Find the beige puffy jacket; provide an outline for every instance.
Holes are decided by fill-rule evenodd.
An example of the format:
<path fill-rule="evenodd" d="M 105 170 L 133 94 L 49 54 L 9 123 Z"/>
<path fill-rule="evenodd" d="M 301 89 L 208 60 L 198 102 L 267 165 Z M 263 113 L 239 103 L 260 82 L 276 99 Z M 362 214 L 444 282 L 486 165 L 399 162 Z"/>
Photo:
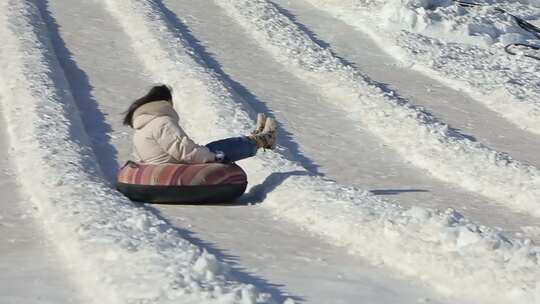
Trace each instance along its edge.
<path fill-rule="evenodd" d="M 133 151 L 136 161 L 141 162 L 154 164 L 171 163 L 200 163 L 213 162 L 215 159 L 215 154 L 206 147 L 195 144 L 185 133 L 178 124 L 179 117 L 170 103 L 166 101 L 157 101 L 145 104 L 141 106 L 134 112 L 132 121 L 135 131 L 133 141 L 134 144 Z"/>

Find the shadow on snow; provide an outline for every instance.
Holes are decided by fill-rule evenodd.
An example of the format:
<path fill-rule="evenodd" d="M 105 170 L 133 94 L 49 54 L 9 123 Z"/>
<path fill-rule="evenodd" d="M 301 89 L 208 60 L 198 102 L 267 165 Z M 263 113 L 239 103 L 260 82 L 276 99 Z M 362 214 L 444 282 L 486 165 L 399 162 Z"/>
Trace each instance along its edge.
<path fill-rule="evenodd" d="M 105 116 L 98 107 L 98 103 L 92 94 L 93 87 L 91 86 L 88 75 L 79 67 L 73 58 L 73 55 L 67 47 L 65 42 L 60 34 L 58 23 L 49 9 L 49 1 L 36 1 L 42 17 L 47 27 L 54 51 L 55 52 L 60 65 L 64 72 L 80 114 L 85 130 L 89 137 L 90 141 L 100 167 L 107 181 L 111 183 L 116 180 L 116 174 L 119 168 L 117 159 L 118 151 L 111 143 L 109 134 L 112 132 L 112 127 L 106 121 Z"/>

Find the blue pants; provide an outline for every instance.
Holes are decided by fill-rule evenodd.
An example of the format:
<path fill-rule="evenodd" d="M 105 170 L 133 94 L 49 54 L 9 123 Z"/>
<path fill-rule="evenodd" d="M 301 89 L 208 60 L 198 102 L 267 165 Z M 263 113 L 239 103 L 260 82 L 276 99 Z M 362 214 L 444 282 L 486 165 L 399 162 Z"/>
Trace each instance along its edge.
<path fill-rule="evenodd" d="M 223 162 L 227 163 L 234 162 L 256 155 L 257 149 L 255 141 L 247 137 L 236 137 L 234 138 L 229 138 L 216 141 L 210 143 L 206 145 L 212 152 L 216 153 L 220 151 L 224 153 L 224 158 Z"/>

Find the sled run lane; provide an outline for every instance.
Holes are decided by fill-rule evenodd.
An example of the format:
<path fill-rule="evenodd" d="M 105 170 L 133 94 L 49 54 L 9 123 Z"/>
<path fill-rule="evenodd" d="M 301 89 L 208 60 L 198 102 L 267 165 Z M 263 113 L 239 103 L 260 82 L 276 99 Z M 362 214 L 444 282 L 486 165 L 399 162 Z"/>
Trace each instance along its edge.
<path fill-rule="evenodd" d="M 350 256 L 346 251 L 338 249 L 290 224 L 280 222 L 264 209 L 246 204 L 236 206 L 147 206 L 150 210 L 165 221 L 174 225 L 183 238 L 215 255 L 218 259 L 228 262 L 232 267 L 231 276 L 242 282 L 255 285 L 259 291 L 270 294 L 280 303 L 288 299 L 310 303 L 350 303 L 359 300 L 375 303 L 395 302 L 412 303 L 428 299 L 434 303 L 447 303 L 444 297 L 416 282 L 409 282 L 398 275 L 370 265 L 358 257 Z M 50 1 L 42 9 L 53 39 L 54 47 L 71 86 L 75 100 L 82 114 L 84 124 L 100 163 L 111 182 L 119 161 L 129 159 L 131 148 L 130 131 L 121 125 L 121 114 L 133 99 L 144 92 L 153 81 L 144 72 L 144 68 L 137 60 L 125 35 L 116 22 L 99 3 L 73 4 L 69 1 Z"/>
<path fill-rule="evenodd" d="M 480 243 L 502 237 L 489 228 L 476 226 L 451 210 L 441 213 L 418 207 L 404 210 L 397 205 L 379 200 L 373 195 L 323 179 L 306 170 L 304 163 L 293 151 L 289 157 L 300 162 L 293 163 L 283 158 L 285 151 L 282 155 L 273 153 L 261 155 L 243 162 L 254 185 L 245 198 L 250 202 L 252 197 L 265 209 L 270 210 L 276 218 L 289 220 L 310 231 L 320 235 L 375 263 L 383 260 L 384 264 L 409 275 L 420 277 L 445 294 L 465 294 L 469 297 L 490 298 L 495 284 L 511 292 L 501 292 L 500 296 L 534 302 L 537 278 L 536 270 L 510 273 L 502 260 L 494 257 L 507 250 L 507 246 L 481 247 L 484 254 L 472 253 Z M 199 142 L 249 131 L 254 121 L 248 114 L 254 112 L 252 104 L 244 98 L 250 90 L 245 90 L 219 71 L 219 60 L 214 62 L 196 43 L 200 33 L 192 35 L 182 19 L 187 10 L 178 9 L 177 2 L 143 1 L 127 1 L 105 1 L 109 10 L 120 22 L 132 39 L 134 49 L 148 70 L 156 77 L 162 78 L 176 88 L 175 97 L 180 101 L 190 101 L 189 107 L 177 106 L 183 127 Z M 436 231 L 441 228 L 459 232 L 457 242 L 452 244 L 460 255 L 450 254 L 446 237 Z M 260 0 L 247 3 L 239 3 L 238 7 L 247 7 L 252 14 L 265 13 L 264 5 L 259 7 Z M 234 27 L 224 24 L 215 33 L 222 33 L 223 29 L 231 28 L 237 38 L 235 46 L 243 45 L 248 37 L 242 37 Z M 307 61 L 311 63 L 318 61 L 310 54 L 293 50 L 290 54 L 296 56 L 299 62 Z M 224 15 L 224 11 L 209 3 L 201 3 L 204 11 Z M 279 44 L 279 38 L 288 38 L 282 33 L 276 33 L 274 44 Z M 399 229 L 397 233 L 388 233 L 387 224 Z M 463 238 L 471 232 L 476 236 L 466 242 Z M 271 23 L 274 19 L 270 15 L 260 18 Z M 206 17 L 195 21 L 209 20 L 213 21 L 220 19 Z M 511 240 L 512 247 L 522 242 L 517 240 Z M 473 271 L 476 266 L 490 271 Z M 531 250 L 537 250 L 528 242 L 524 242 Z M 506 301 L 498 297 L 489 301 Z M 472 148 L 487 152 L 479 146 Z M 426 259 L 430 261 L 431 266 L 426 266 Z M 514 279 L 523 283 L 516 285 Z M 528 287 L 515 289 L 518 285 Z M 286 45 L 289 41 L 280 40 Z M 206 65 L 213 66 L 210 71 Z M 479 274 L 485 279 L 479 280 Z"/>
<path fill-rule="evenodd" d="M 392 57 L 388 55 L 368 37 L 349 25 L 321 11 L 302 0 L 296 1 L 273 1 L 280 6 L 281 11 L 295 21 L 312 35 L 313 39 L 322 45 L 329 45 L 336 55 L 345 62 L 356 67 L 416 105 L 424 107 L 427 112 L 433 113 L 463 134 L 494 149 L 508 154 L 512 157 L 538 168 L 540 163 L 540 156 L 537 152 L 537 147 L 540 147 L 540 137 L 536 134 L 523 131 L 479 103 L 461 91 L 457 91 L 422 74 L 402 66 Z M 470 194 L 469 198 L 459 195 L 460 190 L 447 184 L 452 189 L 445 194 L 435 185 L 425 185 L 423 189 L 430 191 L 421 193 L 412 192 L 399 194 L 399 200 L 402 204 L 409 202 L 414 205 L 422 205 L 424 201 L 431 205 L 435 204 L 442 208 L 449 203 L 463 202 L 453 206 L 467 215 L 492 226 L 499 226 L 538 241 L 538 227 L 534 218 L 528 218 L 519 213 L 510 213 L 502 208 L 497 211 L 487 207 L 490 202 L 481 196 Z M 491 222 L 484 220 L 494 217 L 504 222 Z M 347 179 L 355 185 L 361 186 L 361 182 L 355 182 L 354 177 Z M 414 183 L 415 177 L 410 178 L 402 178 Z M 514 228 L 507 226 L 510 222 L 517 224 Z M 523 234 L 522 230 L 532 232 Z"/>
<path fill-rule="evenodd" d="M 452 183 L 485 196 L 516 211 L 524 212 L 539 216 L 540 210 L 537 202 L 540 195 L 540 169 L 514 159 L 507 154 L 493 149 L 462 134 L 438 118 L 418 107 L 360 71 L 337 57 L 328 47 L 319 45 L 304 29 L 285 14 L 272 2 L 260 0 L 248 2 L 240 0 L 221 0 L 216 2 L 271 54 L 279 62 L 289 67 L 297 76 L 318 89 L 320 94 L 326 97 L 326 101 L 346 111 L 348 117 L 360 127 L 367 129 L 400 154 L 400 156 L 439 179 Z"/>
<path fill-rule="evenodd" d="M 69 267 L 58 252 L 53 243 L 43 231 L 38 213 L 31 201 L 25 199 L 16 181 L 16 174 L 9 153 L 9 141 L 5 132 L 6 128 L 2 111 L 0 106 L 0 193 L 2 197 L 0 206 L 0 303 L 11 304 L 21 303 L 30 304 L 47 303 L 72 304 L 83 303 L 76 287 L 70 279 L 76 272 L 76 268 Z"/>
<path fill-rule="evenodd" d="M 182 1 L 166 1 L 168 8 L 178 15 L 183 16 L 194 36 L 192 40 L 200 39 L 198 53 L 206 53 L 207 62 L 232 82 L 232 87 L 244 97 L 256 109 L 260 111 L 272 110 L 286 131 L 291 132 L 280 138 L 282 144 L 286 145 L 288 152 L 300 155 L 310 155 L 299 159 L 303 165 L 314 173 L 323 173 L 343 184 L 369 189 L 382 197 L 398 199 L 400 203 L 412 206 L 434 207 L 443 210 L 450 207 L 455 208 L 477 222 L 494 227 L 501 227 L 510 232 L 521 234 L 533 239 L 540 239 L 534 232 L 534 227 L 539 220 L 526 214 L 513 212 L 503 207 L 485 207 L 491 204 L 491 200 L 448 183 L 441 182 L 408 163 L 367 131 L 360 129 L 350 120 L 346 118 L 346 113 L 337 107 L 328 104 L 318 92 L 293 75 L 291 71 L 272 59 L 270 55 L 252 39 L 241 34 L 243 30 L 227 17 L 220 9 L 208 10 L 214 6 L 211 2 L 202 2 L 197 5 Z M 532 230 L 523 231 L 522 227 L 533 227 Z M 325 148 L 321 149 L 321 142 L 325 142 Z M 180 29 L 186 25 L 179 24 Z M 241 44 L 241 49 L 235 46 Z"/>
<path fill-rule="evenodd" d="M 415 105 L 422 107 L 428 112 L 439 118 L 453 128 L 498 151 L 507 153 L 513 158 L 536 167 L 540 169 L 540 154 L 536 152 L 540 144 L 540 135 L 522 130 L 462 91 L 453 89 L 439 82 L 405 66 L 387 53 L 366 34 L 302 0 L 288 1 L 279 1 L 273 1 L 282 8 L 282 12 L 288 15 L 307 28 L 324 45 L 329 45 L 336 55 L 365 73 L 377 82 L 385 84 L 392 90 Z"/>
<path fill-rule="evenodd" d="M 199 142 L 246 133 L 252 128 L 255 110 L 249 95 L 254 89 L 218 70 L 219 63 L 197 48 L 196 39 L 180 19 L 185 17 L 172 3 L 133 0 L 95 1 L 76 4 L 63 0 L 41 2 L 38 10 L 28 1 L 10 1 L 11 27 L 0 27 L 25 56 L 11 55 L 9 62 L 1 61 L 12 75 L 1 82 L 2 96 L 16 97 L 30 109 L 28 117 L 16 115 L 18 108 L 14 104 L 6 103 L 10 134 L 19 136 L 14 149 L 25 156 L 17 158 L 18 173 L 27 191 L 33 184 L 36 191 L 31 198 L 43 206 L 46 215 L 63 220 L 49 228 L 62 248 L 69 250 L 68 259 L 83 269 L 79 278 L 100 300 L 110 303 L 142 302 L 163 303 L 271 303 L 267 295 L 273 295 L 277 302 L 352 303 L 363 300 L 372 303 L 463 302 L 461 296 L 474 303 L 536 303 L 538 299 L 538 248 L 528 242 L 502 236 L 495 230 L 469 222 L 455 211 L 440 212 L 420 207 L 406 209 L 360 190 L 343 186 L 318 176 L 309 155 L 301 157 L 294 145 L 295 135 L 281 139 L 288 150 L 262 154 L 241 164 L 249 173 L 252 187 L 238 206 L 140 206 L 131 203 L 110 188 L 117 162 L 129 154 L 129 131 L 120 126 L 121 113 L 135 96 L 134 88 L 147 88 L 149 82 L 163 81 L 173 85 L 182 126 Z M 229 27 L 238 34 L 233 21 L 211 2 L 198 2 L 199 9 L 225 17 L 222 29 Z M 259 107 L 275 107 L 264 99 L 260 99 Z M 236 46 L 249 39 L 248 35 L 237 37 Z M 21 87 L 19 79 L 29 80 L 31 87 Z M 51 183 L 42 180 L 49 172 L 55 178 Z M 218 259 L 201 251 L 201 247 L 216 255 Z M 223 264 L 221 260 L 230 261 L 233 270 Z M 115 87 L 109 84 L 116 79 L 122 80 Z M 284 82 L 298 82 L 288 75 Z M 41 164 L 31 171 L 33 162 Z M 52 46 L 48 45 L 46 37 L 51 37 Z"/>
<path fill-rule="evenodd" d="M 508 1 L 504 2 L 474 1 L 473 7 L 461 6 L 458 1 L 439 2 L 435 1 L 418 2 L 412 1 L 389 2 L 385 1 L 333 1 L 303 0 L 345 22 L 369 35 L 388 53 L 410 68 L 419 71 L 452 87 L 465 91 L 480 103 L 491 109 L 518 127 L 536 134 L 540 134 L 540 112 L 539 61 L 519 52 L 506 51 L 506 47 L 513 43 L 536 44 L 538 32 L 531 30 L 538 21 L 540 9 L 536 1 Z"/>
<path fill-rule="evenodd" d="M 155 213 L 134 204 L 111 188 L 99 166 L 93 149 L 103 149 L 102 132 L 95 132 L 91 141 L 85 130 L 93 120 L 81 121 L 81 113 L 87 114 L 87 118 L 99 119 L 95 114 L 79 112 L 66 76 L 76 76 L 64 72 L 66 61 L 73 59 L 64 44 L 59 45 L 58 25 L 49 11 L 49 2 L 17 1 L 1 3 L 0 33 L 5 40 L 1 48 L 0 65 L 4 68 L 0 83 L 1 102 L 9 136 L 12 140 L 10 151 L 22 189 L 22 197 L 35 204 L 51 240 L 58 248 L 64 265 L 69 265 L 69 275 L 77 287 L 77 303 L 182 303 L 274 303 L 266 294 L 259 293 L 254 286 L 240 283 L 227 275 L 227 266 L 205 251 L 184 239 L 179 230 L 158 218 Z M 33 292 L 24 291 L 28 299 L 14 289 L 6 294 L 6 300 L 17 299 L 32 301 Z M 39 297 L 39 303 L 62 303 L 61 290 L 56 290 L 54 295 Z M 97 14 L 92 21 L 100 25 L 102 15 Z M 11 265 L 7 274 L 17 272 L 16 265 Z M 51 284 L 56 284 L 55 273 L 51 273 Z M 71 82 L 84 80 L 82 73 Z M 92 30 L 91 22 L 86 22 L 86 30 Z M 70 289 L 70 284 L 62 284 L 67 293 Z M 82 19 L 69 19 L 78 22 Z"/>

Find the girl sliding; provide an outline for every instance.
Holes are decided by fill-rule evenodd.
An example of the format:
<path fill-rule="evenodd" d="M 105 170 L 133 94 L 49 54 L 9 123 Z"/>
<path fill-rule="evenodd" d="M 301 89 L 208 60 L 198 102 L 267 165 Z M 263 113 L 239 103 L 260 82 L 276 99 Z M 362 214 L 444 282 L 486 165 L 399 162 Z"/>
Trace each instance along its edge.
<path fill-rule="evenodd" d="M 173 106 L 171 90 L 167 85 L 153 86 L 146 95 L 134 101 L 127 111 L 123 121 L 124 125 L 132 127 L 135 131 L 133 139 L 133 153 L 137 162 L 143 164 L 154 164 L 175 163 L 190 164 L 216 162 L 228 163 L 254 156 L 260 148 L 274 149 L 277 135 L 275 119 L 268 118 L 262 113 L 258 113 L 256 129 L 249 135 L 224 139 L 212 142 L 205 146 L 199 145 L 192 141 L 178 124 L 179 117 Z"/>

